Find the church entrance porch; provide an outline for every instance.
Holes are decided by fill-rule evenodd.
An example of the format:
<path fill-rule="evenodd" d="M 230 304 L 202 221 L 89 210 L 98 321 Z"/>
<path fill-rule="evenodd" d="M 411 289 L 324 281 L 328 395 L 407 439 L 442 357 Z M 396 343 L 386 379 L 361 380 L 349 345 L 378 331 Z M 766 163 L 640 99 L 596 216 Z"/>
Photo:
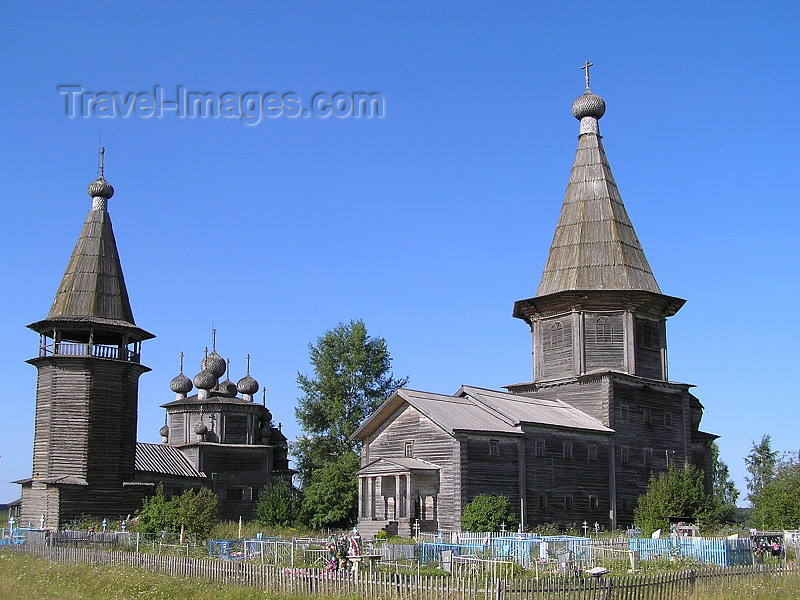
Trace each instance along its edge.
<path fill-rule="evenodd" d="M 392 459 L 380 458 L 359 470 L 359 505 L 358 526 L 362 537 L 371 538 L 383 529 L 390 535 L 398 535 L 411 538 L 417 525 L 420 531 L 437 531 L 438 525 L 439 467 L 417 459 L 406 458 Z"/>

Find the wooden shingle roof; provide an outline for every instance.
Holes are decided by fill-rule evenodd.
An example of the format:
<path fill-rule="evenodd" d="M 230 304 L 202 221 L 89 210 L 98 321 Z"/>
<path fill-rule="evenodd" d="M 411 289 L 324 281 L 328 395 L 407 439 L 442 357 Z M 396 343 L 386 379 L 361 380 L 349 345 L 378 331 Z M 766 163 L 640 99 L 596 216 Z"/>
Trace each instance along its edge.
<path fill-rule="evenodd" d="M 125 283 L 114 235 L 110 216 L 105 209 L 93 210 L 88 214 L 64 274 L 47 318 L 49 320 L 69 320 L 75 318 L 96 318 L 122 324 L 135 325 L 134 319 Z"/>
<path fill-rule="evenodd" d="M 661 293 L 624 206 L 605 153 L 596 125 L 593 131 L 582 131 L 559 219 L 536 297 L 572 290 L 630 290 Z"/>

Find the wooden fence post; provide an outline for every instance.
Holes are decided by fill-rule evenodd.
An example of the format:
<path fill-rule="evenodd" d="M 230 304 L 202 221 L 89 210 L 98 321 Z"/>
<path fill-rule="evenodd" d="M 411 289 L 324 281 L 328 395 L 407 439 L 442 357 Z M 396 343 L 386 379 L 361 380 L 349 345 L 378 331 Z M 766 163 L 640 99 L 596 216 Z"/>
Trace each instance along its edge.
<path fill-rule="evenodd" d="M 610 600 L 613 588 L 613 583 L 611 579 L 603 580 L 603 589 L 602 600 Z"/>

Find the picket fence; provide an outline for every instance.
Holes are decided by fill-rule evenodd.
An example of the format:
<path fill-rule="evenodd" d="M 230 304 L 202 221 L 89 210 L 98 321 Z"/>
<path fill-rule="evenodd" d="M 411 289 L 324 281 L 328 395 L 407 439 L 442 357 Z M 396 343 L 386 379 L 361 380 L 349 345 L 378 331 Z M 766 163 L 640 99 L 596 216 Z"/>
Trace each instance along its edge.
<path fill-rule="evenodd" d="M 502 579 L 483 577 L 445 577 L 362 572 L 356 574 L 338 575 L 315 569 L 283 569 L 268 565 L 238 561 L 207 559 L 78 548 L 61 548 L 19 545 L 0 548 L 1 553 L 21 552 L 32 554 L 60 563 L 134 567 L 175 577 L 203 578 L 225 585 L 251 586 L 275 593 L 368 599 L 407 600 L 542 600 L 554 597 L 564 600 L 672 600 L 695 591 L 730 587 L 733 583 L 747 581 L 748 585 L 768 585 L 778 577 L 800 578 L 800 570 L 795 566 L 745 566 L 729 568 L 709 568 L 656 575 L 644 575 L 614 578 Z"/>

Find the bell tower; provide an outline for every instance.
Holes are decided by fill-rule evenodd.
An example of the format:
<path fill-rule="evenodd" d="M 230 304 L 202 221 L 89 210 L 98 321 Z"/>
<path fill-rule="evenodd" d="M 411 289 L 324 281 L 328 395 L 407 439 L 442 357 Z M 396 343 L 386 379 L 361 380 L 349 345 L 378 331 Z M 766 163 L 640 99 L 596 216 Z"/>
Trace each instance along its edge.
<path fill-rule="evenodd" d="M 22 482 L 22 521 L 43 522 L 45 527 L 54 527 L 83 513 L 116 515 L 129 512 L 131 489 L 125 486 L 133 481 L 137 426 L 139 375 L 151 370 L 140 362 L 142 341 L 153 338 L 152 334 L 136 326 L 126 288 L 107 204 L 115 192 L 103 175 L 103 152 L 101 148 L 99 177 L 87 187 L 92 204 L 47 317 L 28 326 L 39 334 L 38 356 L 27 361 L 38 369 L 32 478 Z"/>

